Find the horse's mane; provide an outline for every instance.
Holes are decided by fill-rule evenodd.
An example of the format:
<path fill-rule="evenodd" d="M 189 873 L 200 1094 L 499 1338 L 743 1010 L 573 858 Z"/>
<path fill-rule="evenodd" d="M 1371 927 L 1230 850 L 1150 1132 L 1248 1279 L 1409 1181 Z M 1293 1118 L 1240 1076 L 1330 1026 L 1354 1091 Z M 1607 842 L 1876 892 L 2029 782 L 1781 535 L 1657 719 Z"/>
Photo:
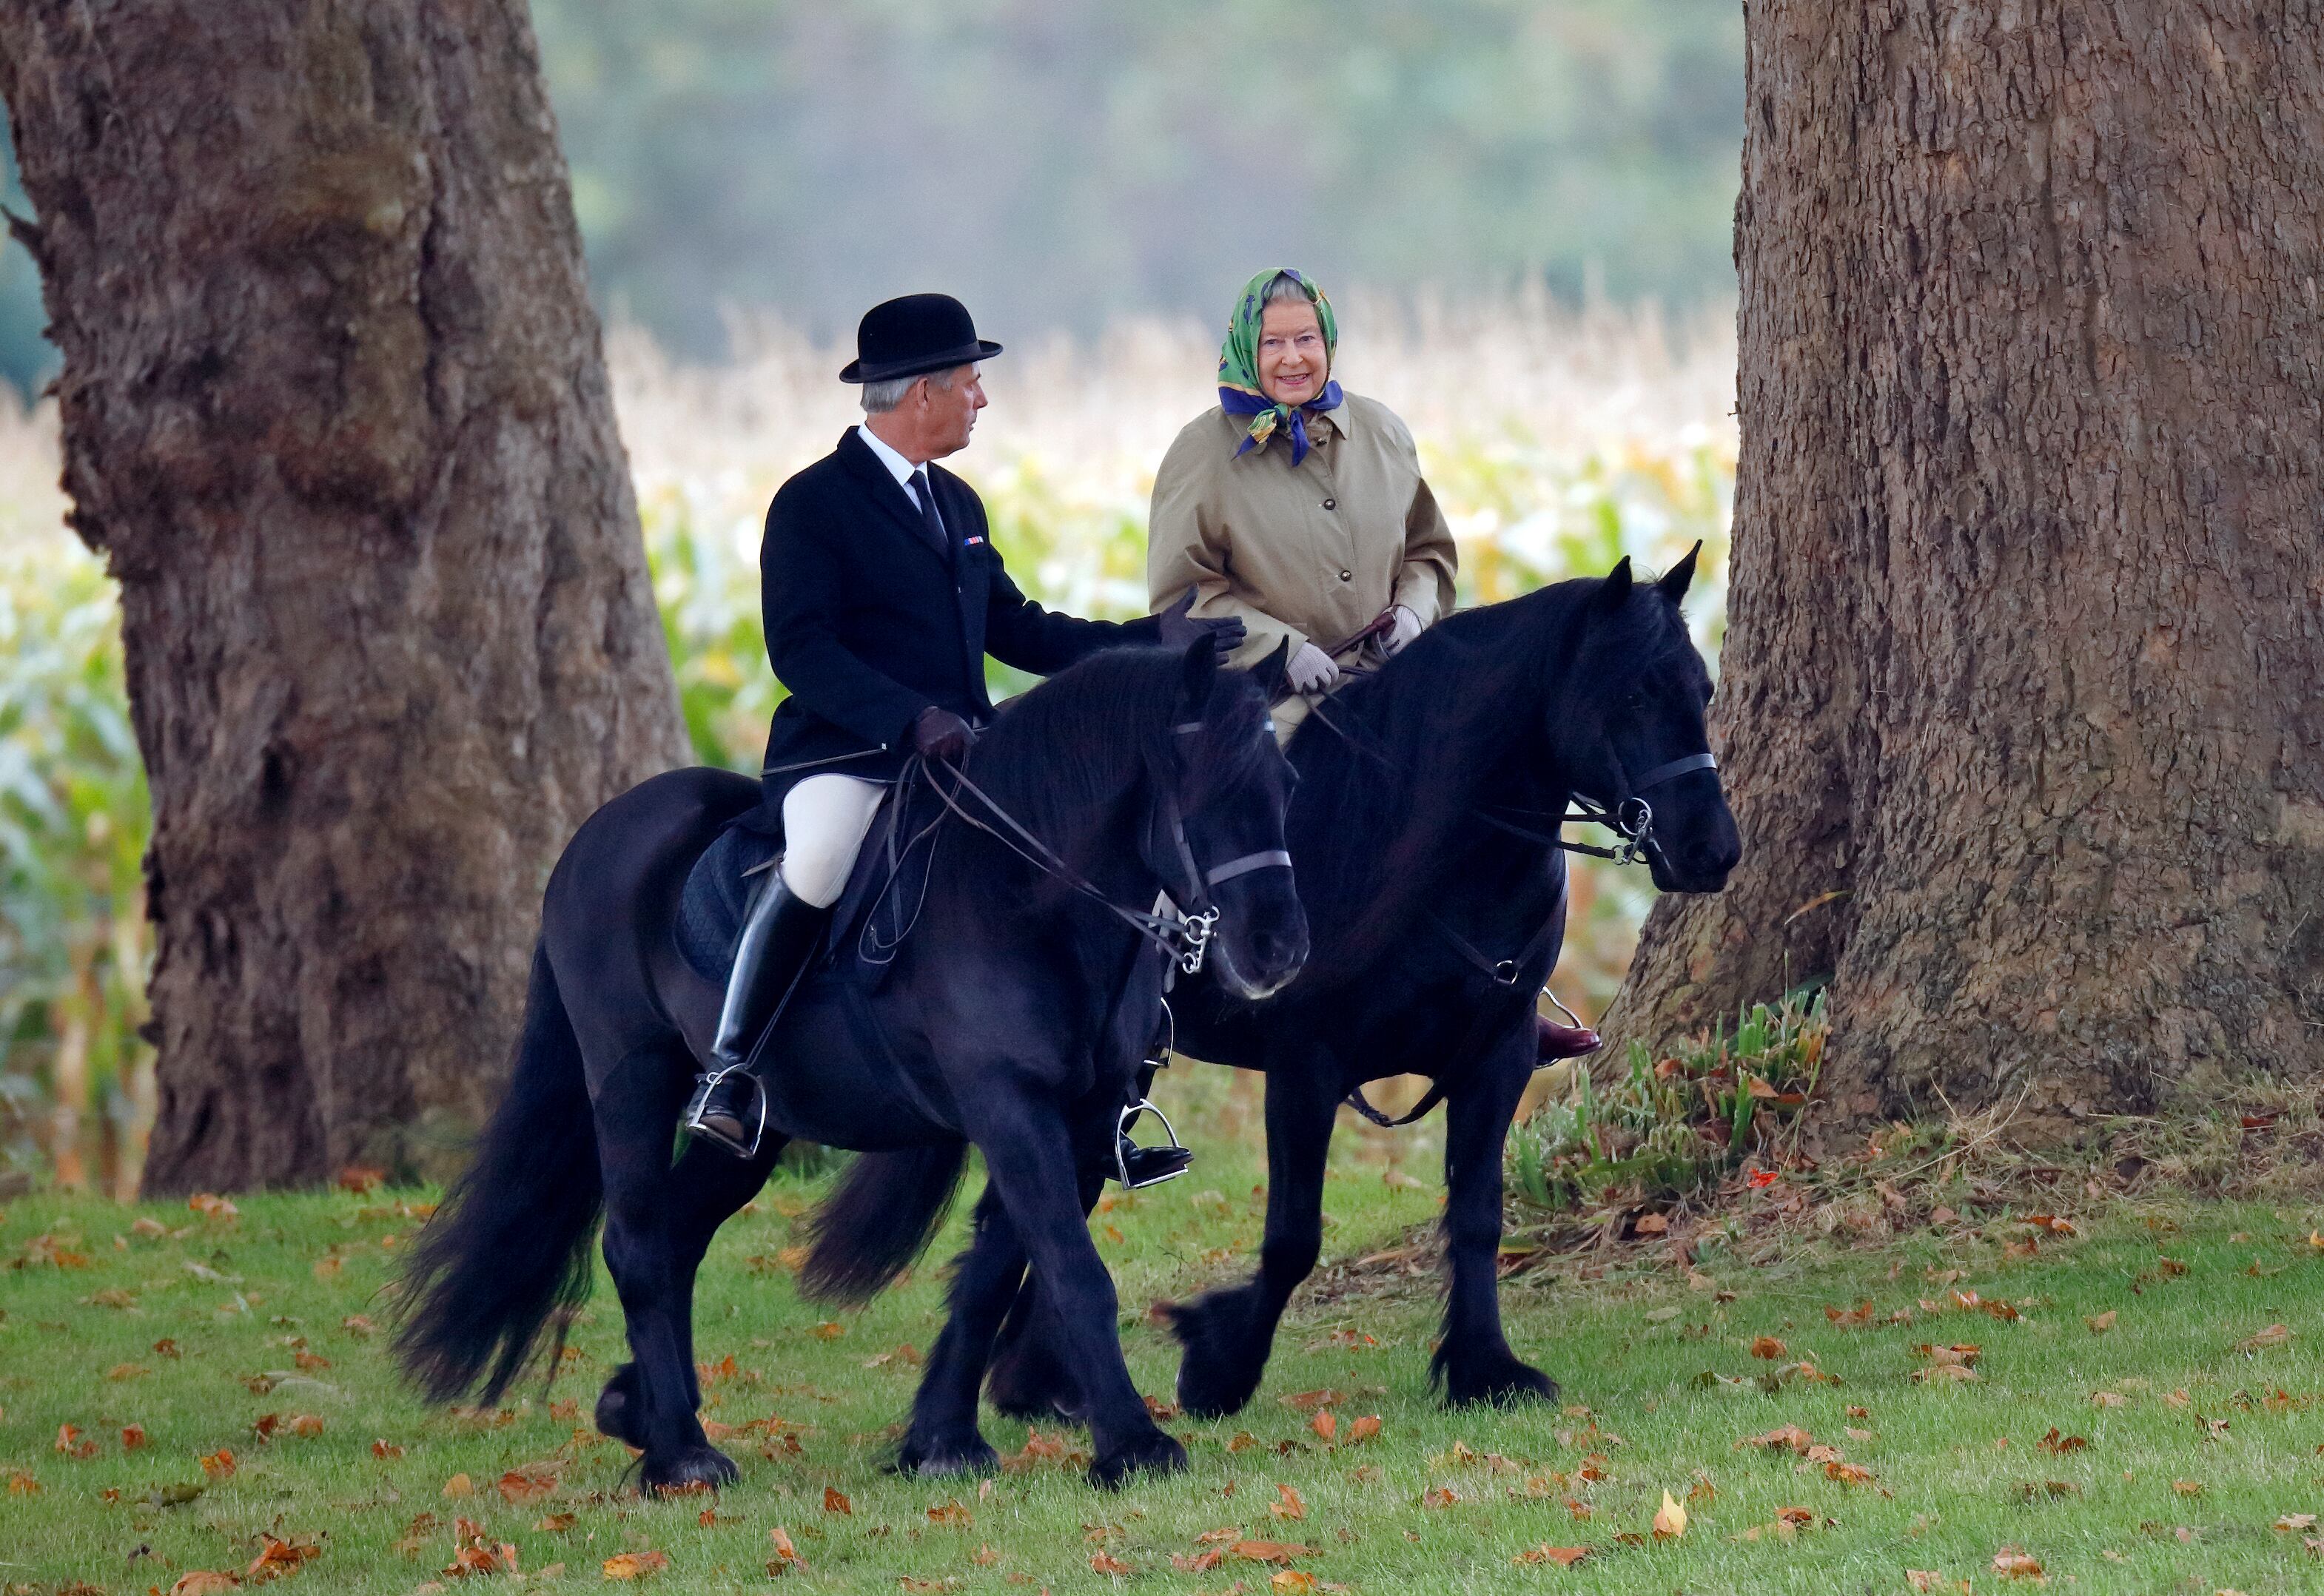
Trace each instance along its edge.
<path fill-rule="evenodd" d="M 1539 772 L 1511 773 L 1505 768 L 1519 750 L 1535 746 L 1526 729 L 1541 727 L 1578 648 L 1586 607 L 1605 579 L 1581 577 L 1508 601 L 1456 613 L 1429 629 L 1376 673 L 1348 684 L 1323 702 L 1328 726 L 1311 714 L 1288 750 L 1303 781 L 1292 842 L 1303 894 L 1315 924 L 1333 926 L 1342 968 L 1358 968 L 1406 931 L 1424 896 L 1435 891 L 1450 855 L 1474 836 L 1480 798 L 1514 802 Z M 1541 793 L 1536 801 L 1554 802 L 1562 794 Z"/>
<path fill-rule="evenodd" d="M 1144 749 L 1180 718 L 1184 654 L 1158 647 L 1126 647 L 1102 650 L 1078 662 L 1009 702 L 974 748 L 967 769 L 972 777 L 1032 831 L 1069 858 L 1138 774 Z M 1247 716 L 1253 736 L 1213 740 L 1213 747 L 1234 748 L 1231 758 L 1257 758 L 1263 751 L 1256 738 L 1257 721 L 1264 712 L 1263 696 L 1248 679 L 1222 671 L 1216 678 L 1203 717 L 1213 724 L 1237 724 Z"/>

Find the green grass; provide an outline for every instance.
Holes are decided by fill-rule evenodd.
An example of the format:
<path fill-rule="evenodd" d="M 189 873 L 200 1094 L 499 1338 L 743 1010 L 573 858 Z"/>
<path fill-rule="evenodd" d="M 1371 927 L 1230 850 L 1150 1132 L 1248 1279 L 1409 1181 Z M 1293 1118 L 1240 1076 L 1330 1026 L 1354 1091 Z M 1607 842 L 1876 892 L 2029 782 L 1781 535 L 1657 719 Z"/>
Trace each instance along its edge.
<path fill-rule="evenodd" d="M 529 1582 L 601 1587 L 605 1558 L 650 1549 L 670 1559 L 650 1585 L 706 1591 L 769 1586 L 770 1530 L 784 1527 L 807 1564 L 779 1589 L 1030 1591 L 1268 1591 L 1276 1569 L 1250 1561 L 1175 1569 L 1213 1529 L 1306 1545 L 1298 1571 L 1351 1591 L 1894 1591 L 1915 1568 L 1998 1590 L 1995 1554 L 2020 1547 L 2075 1591 L 2284 1591 L 2324 1589 L 2324 1564 L 2278 1518 L 2324 1510 L 2324 1412 L 2317 1408 L 2324 1252 L 2308 1241 L 2317 1214 L 2231 1205 L 2113 1210 L 2026 1258 L 2001 1254 L 2026 1228 L 1988 1216 L 1983 1239 L 1912 1239 L 1858 1252 L 1809 1240 L 1775 1265 L 1614 1263 L 1598 1279 L 1526 1274 L 1506 1291 L 1513 1343 L 1565 1382 L 1566 1410 L 1447 1414 L 1425 1389 L 1434 1292 L 1423 1278 L 1359 1290 L 1360 1270 L 1299 1301 L 1253 1408 L 1222 1424 L 1170 1421 L 1194 1453 L 1189 1473 L 1102 1496 L 1058 1460 L 980 1483 L 892 1479 L 879 1465 L 918 1371 L 890 1349 L 929 1344 L 939 1322 L 935 1264 L 862 1314 L 835 1316 L 798 1301 L 779 1256 L 812 1183 L 779 1180 L 722 1237 L 706 1270 L 697 1321 L 703 1358 L 737 1369 L 710 1384 L 711 1417 L 733 1426 L 775 1415 L 798 1428 L 798 1452 L 735 1437 L 742 1483 L 716 1500 L 641 1500 L 626 1486 L 626 1450 L 587 1431 L 588 1405 L 620 1350 L 620 1314 L 602 1284 L 551 1401 L 534 1391 L 503 1417 L 429 1413 L 397 1388 L 377 1337 L 343 1328 L 351 1315 L 386 1319 L 377 1295 L 415 1225 L 390 1193 L 249 1197 L 233 1219 L 40 1195 L 5 1205 L 0 1275 L 0 1590 L 166 1591 L 187 1571 L 246 1568 L 270 1535 L 319 1542 L 300 1587 L 405 1593 L 442 1576 L 461 1515 L 515 1546 Z M 1122 1283 L 1125 1343 L 1143 1389 L 1167 1395 L 1176 1362 L 1144 1306 L 1246 1269 L 1259 1230 L 1250 1156 L 1229 1141 L 1183 1181 L 1118 1203 L 1095 1221 Z M 1379 1138 L 1346 1137 L 1327 1192 L 1333 1259 L 1388 1248 L 1435 1210 L 1435 1191 L 1383 1179 Z M 1737 1448 L 1739 1438 L 1796 1424 L 1874 1476 L 1849 1485 L 1801 1457 Z M 1286 1395 L 1332 1388 L 1340 1425 L 1377 1413 L 1378 1439 L 1326 1448 Z M 1917 1344 L 1979 1344 L 1977 1381 L 1916 1384 Z M 511 1506 L 494 1488 L 504 1470 L 563 1459 L 550 1498 Z M 2009 1301 L 2021 1317 L 1920 1308 L 1956 1289 Z M 1658 1542 L 1647 1534 L 1665 1490 L 1690 1504 L 1684 1536 Z M 1866 1301 L 1910 1323 L 1840 1327 L 1823 1310 Z M 1540 1544 L 1592 1548 L 1574 1569 L 1512 1561 Z M 265 1414 L 319 1417 L 320 1435 L 256 1437 Z M 1836 1380 L 1747 1383 L 1804 1359 Z M 1024 1426 L 992 1417 L 986 1434 L 1007 1454 L 1026 1446 Z M 1781 1538 L 1769 1527 L 1784 1507 L 1806 1509 L 1816 1526 Z M 2247 1353 L 2236 1344 L 2279 1322 L 2290 1343 Z M 1305 1499 L 1304 1521 L 1269 1516 L 1282 1485 Z M 55 1449 L 61 1425 L 97 1445 L 85 1460 Z M 199 1460 L 228 1448 L 233 1475 L 208 1478 Z M 1137 1572 L 1124 1580 L 1092 1571 L 1100 1551 Z M 1751 1355 L 1757 1336 L 1786 1343 L 1780 1362 Z M 825 1510 L 827 1486 L 853 1499 L 851 1515 Z M 83 1268 L 37 1261 L 57 1249 L 87 1256 Z M 2087 1447 L 2043 1451 L 2052 1427 Z M 931 1520 L 951 1500 L 966 1522 Z M 465 1472 L 475 1494 L 443 1494 Z"/>

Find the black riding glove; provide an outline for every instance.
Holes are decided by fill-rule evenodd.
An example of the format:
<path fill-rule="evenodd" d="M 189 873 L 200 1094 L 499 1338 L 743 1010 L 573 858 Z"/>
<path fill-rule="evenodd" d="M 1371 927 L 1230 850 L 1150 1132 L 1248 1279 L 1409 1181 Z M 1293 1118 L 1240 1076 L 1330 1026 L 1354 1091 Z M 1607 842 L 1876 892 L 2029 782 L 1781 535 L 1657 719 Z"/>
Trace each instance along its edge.
<path fill-rule="evenodd" d="M 964 719 L 939 706 L 932 705 L 923 710 L 912 723 L 910 739 L 913 751 L 927 760 L 956 764 L 964 760 L 977 734 Z"/>
<path fill-rule="evenodd" d="M 1190 613 L 1197 591 L 1191 585 L 1180 601 L 1158 616 L 1158 640 L 1163 647 L 1173 649 L 1186 649 L 1201 639 L 1208 639 L 1222 659 L 1245 641 L 1246 625 L 1239 617 L 1194 619 Z"/>

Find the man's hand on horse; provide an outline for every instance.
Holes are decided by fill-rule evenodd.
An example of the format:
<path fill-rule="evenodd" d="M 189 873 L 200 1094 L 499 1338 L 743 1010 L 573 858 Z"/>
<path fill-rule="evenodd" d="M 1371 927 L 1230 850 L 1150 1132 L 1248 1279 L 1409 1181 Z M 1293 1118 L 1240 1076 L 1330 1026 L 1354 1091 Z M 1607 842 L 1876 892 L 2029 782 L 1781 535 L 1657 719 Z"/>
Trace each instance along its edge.
<path fill-rule="evenodd" d="M 1241 645 L 1247 636 L 1245 624 L 1240 617 L 1194 618 L 1190 614 L 1197 592 L 1192 584 L 1178 601 L 1159 616 L 1159 641 L 1164 647 L 1184 649 L 1206 637 L 1222 659 Z"/>
<path fill-rule="evenodd" d="M 921 711 L 913 723 L 911 732 L 912 750 L 927 760 L 959 764 L 977 738 L 973 729 L 960 715 L 932 704 Z"/>

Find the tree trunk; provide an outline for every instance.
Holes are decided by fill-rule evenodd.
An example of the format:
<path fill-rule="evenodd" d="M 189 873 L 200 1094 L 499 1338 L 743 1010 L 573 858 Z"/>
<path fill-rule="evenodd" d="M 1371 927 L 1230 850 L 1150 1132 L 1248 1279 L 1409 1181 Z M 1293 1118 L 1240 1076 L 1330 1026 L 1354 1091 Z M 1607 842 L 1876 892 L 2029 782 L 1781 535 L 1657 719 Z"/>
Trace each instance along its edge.
<path fill-rule="evenodd" d="M 133 6 L 16 0 L 0 10 L 0 80 L 38 226 L 20 229 L 41 265 L 55 342 L 72 524 L 121 582 L 128 685 L 155 812 L 147 875 L 158 945 L 152 992 L 161 1097 L 144 1179 L 152 1193 L 317 1182 L 353 1160 L 407 1168 L 478 1118 L 494 1096 L 521 1004 L 544 875 L 576 824 L 604 799 L 685 754 L 553 124 L 522 0 L 149 0 Z"/>
<path fill-rule="evenodd" d="M 2311 0 L 2127 0 L 2110 5 L 1886 0 L 1752 0 L 1748 21 L 1748 125 L 1738 221 L 1741 451 L 1730 614 L 1714 729 L 1748 853 L 1723 896 L 1658 903 L 1609 1029 L 1653 1046 L 1813 978 L 1831 981 L 1834 1096 L 1850 1116 L 2018 1100 L 2058 1127 L 2078 1112 L 2137 1110 L 2245 1075 L 2324 1064 L 2324 589 L 2319 506 L 2324 503 L 2324 10 Z"/>

